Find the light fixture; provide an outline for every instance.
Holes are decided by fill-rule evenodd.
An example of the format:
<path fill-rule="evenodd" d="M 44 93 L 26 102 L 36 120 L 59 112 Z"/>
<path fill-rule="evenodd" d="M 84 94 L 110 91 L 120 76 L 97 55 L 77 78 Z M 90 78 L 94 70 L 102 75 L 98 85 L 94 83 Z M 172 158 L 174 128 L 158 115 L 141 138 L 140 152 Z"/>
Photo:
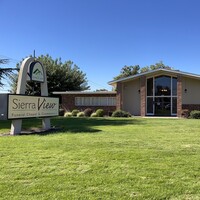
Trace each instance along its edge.
<path fill-rule="evenodd" d="M 183 90 L 186 92 L 184 93 L 187 93 L 187 89 Z"/>

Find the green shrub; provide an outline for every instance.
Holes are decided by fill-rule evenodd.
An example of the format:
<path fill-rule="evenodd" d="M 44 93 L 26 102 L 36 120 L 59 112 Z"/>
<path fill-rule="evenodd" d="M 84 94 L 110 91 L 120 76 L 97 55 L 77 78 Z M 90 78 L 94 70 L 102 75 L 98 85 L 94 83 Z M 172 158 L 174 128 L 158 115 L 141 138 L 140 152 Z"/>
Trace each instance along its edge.
<path fill-rule="evenodd" d="M 88 108 L 84 110 L 84 113 L 86 117 L 90 117 L 93 112 L 94 111 L 90 108 Z"/>
<path fill-rule="evenodd" d="M 190 118 L 195 119 L 200 119 L 200 111 L 196 110 L 194 110 L 190 112 Z"/>
<path fill-rule="evenodd" d="M 77 117 L 85 117 L 85 116 L 84 112 L 79 112 L 77 115 Z"/>
<path fill-rule="evenodd" d="M 77 115 L 80 111 L 76 109 L 75 108 L 72 112 L 72 116 L 77 116 Z"/>
<path fill-rule="evenodd" d="M 131 114 L 125 111 L 119 110 L 117 110 L 112 113 L 112 117 L 131 117 Z"/>
<path fill-rule="evenodd" d="M 64 117 L 72 117 L 72 113 L 70 112 L 65 112 Z"/>
<path fill-rule="evenodd" d="M 91 117 L 98 117 L 97 114 L 98 113 L 93 113 L 92 112 Z"/>
<path fill-rule="evenodd" d="M 104 115 L 104 110 L 103 109 L 100 109 L 96 110 L 96 113 L 97 117 L 103 117 Z"/>

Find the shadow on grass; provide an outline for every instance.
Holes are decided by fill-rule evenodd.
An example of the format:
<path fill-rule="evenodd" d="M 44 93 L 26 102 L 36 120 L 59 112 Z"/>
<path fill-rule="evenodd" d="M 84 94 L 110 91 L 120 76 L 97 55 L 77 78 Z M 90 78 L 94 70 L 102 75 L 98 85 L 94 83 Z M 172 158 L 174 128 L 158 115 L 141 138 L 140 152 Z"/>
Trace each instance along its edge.
<path fill-rule="evenodd" d="M 0 129 L 6 129 L 10 128 L 11 124 L 11 121 L 7 120 L 0 120 Z"/>
<path fill-rule="evenodd" d="M 42 120 L 40 119 L 29 119 L 23 120 L 22 127 L 23 133 L 20 135 L 28 135 L 32 134 L 43 135 L 53 134 L 60 133 L 76 133 L 74 134 L 83 133 L 100 133 L 102 130 L 97 126 L 122 126 L 134 124 L 141 124 L 141 120 L 136 119 L 132 118 L 70 118 L 59 117 L 55 118 L 52 118 L 51 121 L 52 126 L 56 128 L 49 131 L 42 131 L 41 126 L 42 128 Z M 10 129 L 10 127 L 11 121 L 0 121 L 0 128 L 9 129 Z M 33 131 L 36 130 L 38 131 Z"/>
<path fill-rule="evenodd" d="M 56 131 L 52 130 L 51 132 L 45 132 L 39 135 L 41 135 L 54 134 L 59 132 L 66 133 L 72 133 L 76 134 L 81 133 L 100 133 L 102 130 L 97 127 L 100 126 L 121 126 L 133 124 L 139 124 L 142 122 L 137 119 L 129 118 L 123 119 L 115 118 L 69 118 L 57 117 L 59 118 L 55 118 L 51 119 L 51 125 L 59 129 Z"/>
<path fill-rule="evenodd" d="M 121 126 L 133 124 L 139 124 L 140 122 L 141 121 L 131 118 L 127 119 L 113 118 L 57 118 L 52 120 L 52 124 L 54 125 L 54 123 L 56 127 L 61 127 L 63 132 L 80 133 L 88 132 L 90 133 L 94 133 L 101 132 L 101 129 L 98 128 L 98 126 Z"/>

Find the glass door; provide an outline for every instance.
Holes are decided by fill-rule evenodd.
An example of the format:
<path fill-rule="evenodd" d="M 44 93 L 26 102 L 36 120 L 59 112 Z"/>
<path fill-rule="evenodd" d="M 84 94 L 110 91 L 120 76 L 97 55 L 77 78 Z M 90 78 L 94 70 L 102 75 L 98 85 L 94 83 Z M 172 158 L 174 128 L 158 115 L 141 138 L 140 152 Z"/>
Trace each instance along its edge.
<path fill-rule="evenodd" d="M 155 100 L 155 115 L 162 116 L 170 116 L 171 114 L 171 98 L 169 97 L 156 97 Z"/>
<path fill-rule="evenodd" d="M 153 97 L 148 97 L 147 100 L 147 115 L 154 115 L 154 102 Z"/>
<path fill-rule="evenodd" d="M 176 115 L 177 111 L 177 78 L 163 75 L 155 77 L 149 78 L 148 78 L 146 84 L 147 82 L 146 89 L 147 87 L 146 93 L 147 91 L 146 102 L 146 114 L 148 115 L 167 116 Z"/>

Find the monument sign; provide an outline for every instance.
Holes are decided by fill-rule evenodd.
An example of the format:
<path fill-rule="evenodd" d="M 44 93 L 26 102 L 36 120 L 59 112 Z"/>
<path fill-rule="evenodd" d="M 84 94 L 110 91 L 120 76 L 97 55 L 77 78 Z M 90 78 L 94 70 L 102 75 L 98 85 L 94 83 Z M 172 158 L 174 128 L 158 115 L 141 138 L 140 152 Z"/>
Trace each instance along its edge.
<path fill-rule="evenodd" d="M 18 80 L 16 95 L 8 95 L 8 109 L 7 116 L 8 114 L 8 119 L 12 119 L 11 130 L 11 135 L 16 135 L 21 133 L 22 119 L 26 118 L 35 117 L 43 117 L 42 122 L 44 130 L 48 130 L 52 128 L 51 127 L 49 116 L 57 116 L 59 112 L 58 113 L 59 107 L 59 98 L 54 98 L 48 97 L 47 79 L 46 75 L 46 71 L 40 62 L 31 57 L 28 57 L 22 62 L 19 73 Z M 25 95 L 26 87 L 26 81 L 36 81 L 40 83 L 41 92 L 41 96 L 31 96 Z"/>
<path fill-rule="evenodd" d="M 14 95 L 8 95 L 8 119 L 20 119 L 24 118 L 41 117 L 45 117 L 56 116 L 58 115 L 59 107 L 59 100 L 58 98 L 48 97 L 34 96 Z"/>

